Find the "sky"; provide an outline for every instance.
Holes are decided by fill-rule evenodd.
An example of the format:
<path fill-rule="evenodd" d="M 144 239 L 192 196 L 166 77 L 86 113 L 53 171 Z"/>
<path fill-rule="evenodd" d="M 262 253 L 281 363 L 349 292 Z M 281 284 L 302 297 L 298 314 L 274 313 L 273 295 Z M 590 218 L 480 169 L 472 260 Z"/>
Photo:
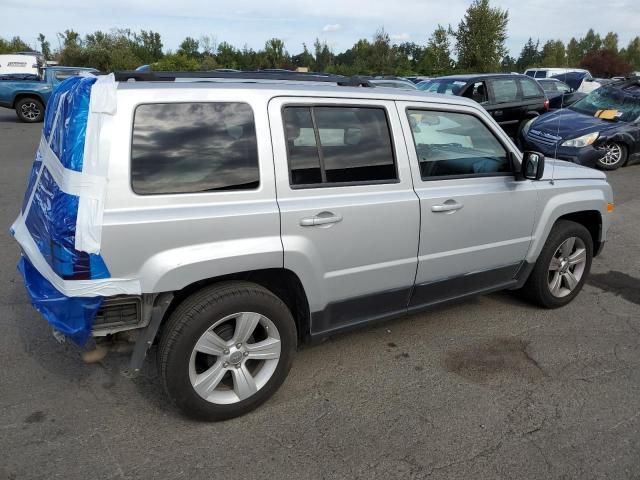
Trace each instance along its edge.
<path fill-rule="evenodd" d="M 83 35 L 99 30 L 106 31 L 115 28 L 155 30 L 161 34 L 165 50 L 175 50 L 186 35 L 198 39 L 204 35 L 215 38 L 217 42 L 226 41 L 237 47 L 248 46 L 255 49 L 262 48 L 267 39 L 274 37 L 283 39 L 287 50 L 293 54 L 300 53 L 304 41 L 311 48 L 316 37 L 328 43 L 336 54 L 350 47 L 360 38 L 369 38 L 382 26 L 395 44 L 410 40 L 423 45 L 438 24 L 457 26 L 471 0 L 260 0 L 212 1 L 184 0 L 105 0 L 96 2 L 89 0 L 0 0 L 0 37 L 8 38 L 18 35 L 35 47 L 38 33 L 44 33 L 54 49 L 58 47 L 57 33 L 71 28 Z M 529 36 L 539 40 L 560 39 L 566 42 L 573 36 L 582 37 L 590 27 L 603 36 L 609 31 L 618 32 L 621 48 L 640 32 L 640 0 L 491 0 L 492 5 L 509 10 L 509 20 L 507 47 L 516 58 Z"/>

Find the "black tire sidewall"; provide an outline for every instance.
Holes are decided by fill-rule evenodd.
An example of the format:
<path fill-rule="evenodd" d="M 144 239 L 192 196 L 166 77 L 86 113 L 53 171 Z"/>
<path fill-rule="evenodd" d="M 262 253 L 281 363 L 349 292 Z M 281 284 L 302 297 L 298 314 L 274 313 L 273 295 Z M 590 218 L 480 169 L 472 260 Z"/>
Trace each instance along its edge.
<path fill-rule="evenodd" d="M 37 123 L 43 121 L 44 117 L 44 104 L 38 99 L 29 97 L 18 100 L 15 105 L 15 110 L 19 120 L 25 123 Z M 34 101 L 38 106 L 40 111 L 40 115 L 35 119 L 29 119 L 23 116 L 21 108 L 24 103 L 29 103 Z"/>
<path fill-rule="evenodd" d="M 537 290 L 538 301 L 548 308 L 557 308 L 565 305 L 571 302 L 580 292 L 590 272 L 593 256 L 593 243 L 590 232 L 583 226 L 577 223 L 569 221 L 562 221 L 554 226 L 536 263 L 532 276 L 535 276 L 534 283 L 537 285 L 531 286 Z M 581 278 L 575 289 L 568 295 L 560 298 L 553 295 L 550 290 L 548 284 L 548 270 L 552 257 L 563 242 L 570 237 L 578 237 L 584 242 L 587 253 L 585 269 Z"/>
<path fill-rule="evenodd" d="M 628 156 L 628 150 L 626 145 L 622 143 L 617 142 L 613 142 L 621 148 L 621 158 L 619 162 L 613 165 L 608 165 L 601 163 L 601 158 L 598 159 L 597 162 L 598 167 L 603 170 L 612 171 L 624 166 L 627 160 Z"/>
<path fill-rule="evenodd" d="M 163 336 L 171 335 L 172 322 L 181 329 L 168 345 L 162 343 L 159 349 L 159 360 L 165 363 L 161 368 L 166 390 L 174 403 L 187 415 L 202 420 L 224 420 L 248 413 L 272 396 L 284 381 L 290 369 L 296 349 L 296 331 L 293 319 L 288 309 L 279 299 L 269 292 L 265 291 L 256 292 L 249 288 L 240 288 L 230 293 L 222 293 L 218 300 L 208 301 L 193 305 L 185 309 L 176 309 Z M 278 330 L 282 344 L 281 356 L 276 369 L 266 385 L 248 399 L 229 405 L 222 405 L 210 403 L 198 395 L 191 384 L 189 377 L 189 362 L 194 345 L 204 332 L 218 320 L 232 314 L 244 311 L 260 313 L 270 319 Z M 177 325 L 183 315 L 188 316 L 188 322 Z M 215 291 L 210 298 L 216 299 Z"/>

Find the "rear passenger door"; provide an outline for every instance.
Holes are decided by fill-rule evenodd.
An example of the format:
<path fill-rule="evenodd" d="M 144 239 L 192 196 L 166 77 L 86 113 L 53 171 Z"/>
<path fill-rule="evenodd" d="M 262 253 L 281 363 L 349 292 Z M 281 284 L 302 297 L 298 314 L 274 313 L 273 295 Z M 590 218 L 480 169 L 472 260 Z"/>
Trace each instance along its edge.
<path fill-rule="evenodd" d="M 546 97 L 543 88 L 534 80 L 532 80 L 522 75 L 518 80 L 522 97 L 523 107 L 521 114 L 524 118 L 528 112 L 535 111 L 539 113 L 544 113 L 545 109 L 544 105 Z"/>
<path fill-rule="evenodd" d="M 517 131 L 519 123 L 522 117 L 522 113 L 523 106 L 517 82 L 515 78 L 492 78 L 487 81 L 492 99 L 491 104 L 491 108 L 486 108 L 490 113 L 508 135 L 514 137 Z"/>
<path fill-rule="evenodd" d="M 270 101 L 269 110 L 276 176 L 277 199 L 281 214 L 281 233 L 284 250 L 284 266 L 299 275 L 307 294 L 312 314 L 312 333 L 327 332 L 365 321 L 406 311 L 416 272 L 420 216 L 418 199 L 413 189 L 406 150 L 402 137 L 399 119 L 393 102 L 386 101 L 309 98 L 275 98 Z"/>

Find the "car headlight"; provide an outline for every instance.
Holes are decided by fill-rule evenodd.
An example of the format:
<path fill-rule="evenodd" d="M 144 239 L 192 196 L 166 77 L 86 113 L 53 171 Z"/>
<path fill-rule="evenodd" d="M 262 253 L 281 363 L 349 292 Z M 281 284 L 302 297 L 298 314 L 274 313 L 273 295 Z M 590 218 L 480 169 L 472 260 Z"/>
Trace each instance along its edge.
<path fill-rule="evenodd" d="M 599 136 L 599 132 L 594 132 L 589 134 L 588 134 L 572 139 L 567 140 L 562 143 L 561 146 L 568 147 L 573 147 L 578 148 L 590 145 L 594 143 Z"/>
<path fill-rule="evenodd" d="M 531 127 L 531 126 L 535 120 L 535 118 L 532 118 L 525 123 L 522 129 L 522 133 L 526 136 L 528 132 Z"/>

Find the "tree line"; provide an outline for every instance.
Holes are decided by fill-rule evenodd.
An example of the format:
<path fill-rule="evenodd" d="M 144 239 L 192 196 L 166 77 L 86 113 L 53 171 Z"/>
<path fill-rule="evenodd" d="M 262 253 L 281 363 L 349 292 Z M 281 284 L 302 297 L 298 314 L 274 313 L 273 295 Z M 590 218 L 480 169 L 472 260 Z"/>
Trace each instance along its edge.
<path fill-rule="evenodd" d="M 393 43 L 384 28 L 377 30 L 371 39 L 360 39 L 351 48 L 339 53 L 334 52 L 327 43 L 316 39 L 310 48 L 303 42 L 301 53 L 290 54 L 283 40 L 274 37 L 265 42 L 264 48 L 256 50 L 247 46 L 239 48 L 225 41 L 217 42 L 215 36 L 207 35 L 198 38 L 186 37 L 175 51 L 165 50 L 160 33 L 143 30 L 136 32 L 126 29 L 115 29 L 108 32 L 97 31 L 83 36 L 71 29 L 58 34 L 60 48 L 52 50 L 50 42 L 41 33 L 38 38 L 41 53 L 48 59 L 56 60 L 64 65 L 93 67 L 103 71 L 129 70 L 148 63 L 155 70 L 190 71 L 223 68 L 250 70 L 269 68 L 294 69 L 301 66 L 313 71 L 353 75 L 357 74 L 422 75 L 432 76 L 466 72 L 521 72 L 530 67 L 580 67 L 589 69 L 595 76 L 625 75 L 634 70 L 640 70 L 640 36 L 634 37 L 625 48 L 619 48 L 617 32 L 608 32 L 603 38 L 591 28 L 583 38 L 572 38 L 566 45 L 560 40 L 548 40 L 542 45 L 538 39 L 529 38 L 517 59 L 508 55 L 505 45 L 509 18 L 508 11 L 490 5 L 490 0 L 474 0 L 457 26 L 437 26 L 424 44 L 413 42 Z M 19 36 L 9 40 L 0 38 L 0 53 L 32 50 Z"/>

